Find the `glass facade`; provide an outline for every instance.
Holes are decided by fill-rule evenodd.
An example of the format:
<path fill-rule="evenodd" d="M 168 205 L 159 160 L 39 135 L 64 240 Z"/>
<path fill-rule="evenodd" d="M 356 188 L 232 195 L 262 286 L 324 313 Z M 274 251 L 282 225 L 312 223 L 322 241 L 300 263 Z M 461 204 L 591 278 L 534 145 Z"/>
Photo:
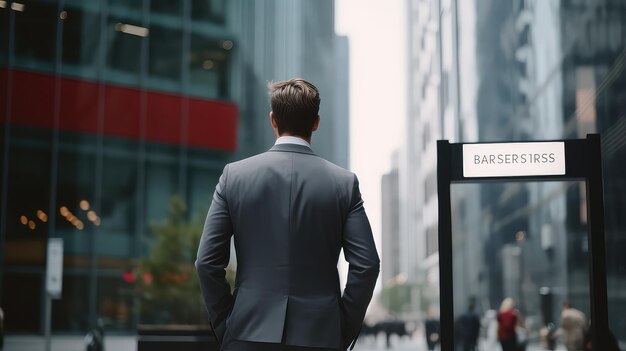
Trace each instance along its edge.
<path fill-rule="evenodd" d="M 13 67 L 51 73 L 55 72 L 56 65 L 60 63 L 59 72 L 66 76 L 97 80 L 124 85 L 135 86 L 140 85 L 144 88 L 209 98 L 228 99 L 228 72 L 231 53 L 234 46 L 232 39 L 225 27 L 225 0 L 162 2 L 122 1 L 24 1 L 24 11 L 3 11 L 4 20 L 2 28 L 3 48 L 2 62 L 6 62 L 9 36 L 13 38 L 12 47 Z M 8 16 L 12 13 L 13 22 L 10 29 Z"/>
<path fill-rule="evenodd" d="M 324 100 L 320 112 L 325 121 L 316 135 L 316 153 L 347 168 L 348 162 L 347 40 L 339 40 L 334 32 L 334 0 L 278 0 L 185 0 L 177 1 L 121 0 L 27 0 L 0 2 L 0 38 L 0 286 L 0 305 L 5 313 L 5 328 L 8 334 L 41 334 L 44 328 L 46 239 L 60 236 L 64 241 L 63 297 L 52 302 L 52 332 L 82 334 L 103 320 L 106 330 L 132 334 L 140 323 L 181 324 L 207 323 L 192 263 L 214 187 L 225 163 L 264 151 L 275 141 L 266 117 L 269 111 L 266 95 L 267 81 L 299 77 L 310 80 L 323 92 Z M 322 52 L 324 59 L 314 59 Z"/>
<path fill-rule="evenodd" d="M 181 211 L 183 220 L 195 223 L 205 214 L 214 187 L 225 163 L 235 150 L 239 107 L 230 101 L 230 69 L 235 42 L 226 27 L 226 0 L 161 1 L 75 0 L 57 1 L 33 0 L 7 3 L 0 11 L 0 141 L 2 145 L 2 207 L 0 221 L 1 305 L 5 313 L 5 329 L 10 332 L 38 333 L 43 330 L 46 239 L 50 237 L 64 238 L 63 296 L 52 303 L 52 331 L 83 332 L 95 326 L 98 319 L 104 319 L 108 330 L 133 331 L 138 323 L 173 322 L 173 316 L 155 314 L 147 310 L 148 286 L 154 278 L 141 266 L 152 253 L 153 243 L 159 240 L 154 233 L 169 227 L 173 198 L 181 198 L 188 211 Z M 173 267 L 172 279 L 183 285 L 189 280 L 188 271 L 193 260 L 189 252 L 182 267 Z M 203 322 L 194 315 L 178 318 L 177 322 Z"/>

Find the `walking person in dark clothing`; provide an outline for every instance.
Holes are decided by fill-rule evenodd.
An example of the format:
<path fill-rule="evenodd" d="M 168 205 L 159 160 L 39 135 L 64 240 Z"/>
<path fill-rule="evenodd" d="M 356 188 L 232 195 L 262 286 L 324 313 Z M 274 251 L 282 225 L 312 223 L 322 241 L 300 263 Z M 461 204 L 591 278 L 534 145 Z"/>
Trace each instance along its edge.
<path fill-rule="evenodd" d="M 477 346 L 480 329 L 480 318 L 475 311 L 475 305 L 472 301 L 468 307 L 467 311 L 459 317 L 456 324 L 459 329 L 458 334 L 459 342 L 462 348 L 461 351 L 473 351 L 477 350 Z"/>
<path fill-rule="evenodd" d="M 440 321 L 436 317 L 436 313 L 432 310 L 428 312 L 428 316 L 424 323 L 426 340 L 427 344 L 428 350 L 431 351 L 435 350 L 436 345 L 440 343 Z"/>

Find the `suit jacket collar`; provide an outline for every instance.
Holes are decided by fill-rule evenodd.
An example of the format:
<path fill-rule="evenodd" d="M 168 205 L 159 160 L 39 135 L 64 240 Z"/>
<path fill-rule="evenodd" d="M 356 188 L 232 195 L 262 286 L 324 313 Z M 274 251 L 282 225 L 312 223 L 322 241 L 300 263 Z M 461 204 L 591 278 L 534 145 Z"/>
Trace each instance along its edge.
<path fill-rule="evenodd" d="M 275 145 L 268 151 L 273 152 L 292 152 L 306 154 L 315 155 L 315 154 L 312 149 L 306 146 L 297 144 L 287 143 L 283 143 L 285 144 L 281 144 Z"/>

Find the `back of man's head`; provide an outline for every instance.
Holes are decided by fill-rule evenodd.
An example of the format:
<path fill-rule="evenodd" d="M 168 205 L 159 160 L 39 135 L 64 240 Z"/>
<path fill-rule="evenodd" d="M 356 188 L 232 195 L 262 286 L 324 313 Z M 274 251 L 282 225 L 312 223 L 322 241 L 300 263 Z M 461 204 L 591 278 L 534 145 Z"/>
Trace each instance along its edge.
<path fill-rule="evenodd" d="M 300 78 L 296 78 L 288 80 L 268 83 L 268 89 L 271 107 L 278 129 L 279 135 L 286 133 L 309 138 L 312 133 L 313 127 L 318 116 L 320 103 L 320 98 L 318 89 L 312 84 L 305 80 Z"/>

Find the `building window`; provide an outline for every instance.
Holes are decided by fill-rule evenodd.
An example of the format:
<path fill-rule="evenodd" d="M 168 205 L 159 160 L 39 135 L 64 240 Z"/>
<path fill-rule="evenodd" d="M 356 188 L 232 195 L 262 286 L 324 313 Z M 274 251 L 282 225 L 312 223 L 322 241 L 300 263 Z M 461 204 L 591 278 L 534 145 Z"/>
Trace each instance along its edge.
<path fill-rule="evenodd" d="M 103 156 L 102 185 L 101 231 L 102 235 L 127 236 L 135 235 L 136 221 L 136 200 L 135 200 L 137 188 L 137 163 L 134 158 Z M 117 249 L 121 251 L 122 247 Z"/>
<path fill-rule="evenodd" d="M 89 282 L 88 277 L 84 274 L 77 275 L 75 274 L 65 274 L 63 277 L 62 299 L 53 301 L 53 311 L 52 330 L 75 331 L 82 331 L 88 329 L 88 324 L 86 316 L 88 316 Z"/>
<path fill-rule="evenodd" d="M 232 41 L 228 39 L 211 39 L 194 33 L 191 38 L 191 47 L 189 59 L 190 92 L 195 95 L 214 98 L 225 98 L 228 96 L 227 83 L 230 53 L 234 45 Z"/>
<path fill-rule="evenodd" d="M 9 11 L 0 11 L 0 65 L 6 65 L 8 57 L 7 53 L 9 33 Z"/>
<path fill-rule="evenodd" d="M 63 45 L 62 60 L 64 65 L 76 65 L 82 66 L 81 68 L 90 66 L 97 69 L 97 59 L 99 51 L 101 23 L 100 22 L 101 15 L 96 12 L 87 11 L 78 8 L 74 9 L 72 8 L 65 11 L 65 18 L 63 24 Z"/>
<path fill-rule="evenodd" d="M 449 79 L 448 74 L 447 72 L 443 72 L 441 76 L 441 98 L 442 104 L 444 108 L 449 105 Z"/>
<path fill-rule="evenodd" d="M 181 76 L 182 54 L 182 31 L 175 29 L 167 28 L 159 26 L 151 26 L 150 30 L 149 61 L 149 75 L 170 80 L 176 82 L 180 82 Z"/>
<path fill-rule="evenodd" d="M 118 73 L 125 73 L 125 77 L 113 78 L 117 81 L 120 80 L 128 84 L 134 84 L 138 83 L 140 68 L 141 49 L 143 37 L 137 36 L 122 32 L 120 26 L 123 24 L 129 24 L 139 26 L 140 24 L 136 22 L 125 18 L 115 17 L 110 17 L 108 23 L 107 29 L 108 33 L 107 37 L 108 41 L 107 45 L 108 49 L 107 63 L 107 67 Z"/>
<path fill-rule="evenodd" d="M 159 219 L 167 217 L 169 209 L 169 203 L 172 196 L 179 193 L 178 184 L 179 163 L 175 161 L 170 162 L 166 161 L 149 161 L 146 166 L 145 193 L 145 216 L 148 223 L 152 223 Z"/>
<path fill-rule="evenodd" d="M 105 318 L 110 322 L 108 329 L 113 330 L 131 330 L 132 326 L 131 323 L 133 319 L 133 301 L 137 299 L 134 284 L 125 282 L 122 278 L 122 272 L 117 272 L 111 276 L 102 276 L 98 277 L 98 316 Z"/>
<path fill-rule="evenodd" d="M 76 234 L 85 235 L 81 231 L 88 229 L 91 224 L 86 218 L 87 211 L 83 209 L 92 210 L 94 209 L 80 206 L 82 201 L 87 201 L 91 207 L 93 206 L 93 195 L 95 187 L 93 181 L 95 177 L 95 160 L 93 153 L 65 152 L 60 152 L 58 158 L 57 207 L 54 214 L 57 216 L 56 232 L 60 234 L 67 235 L 66 238 L 72 240 L 77 239 L 77 243 L 81 240 L 76 238 Z M 81 247 L 80 254 L 88 254 L 88 247 Z M 92 146 L 86 143 L 82 145 L 82 147 Z M 72 222 L 75 217 L 81 222 L 76 221 Z M 73 250 L 78 247 L 73 247 Z"/>
<path fill-rule="evenodd" d="M 192 8 L 191 15 L 193 20 L 213 22 L 221 24 L 225 22 L 225 10 L 226 4 L 225 0 L 192 0 Z"/>
<path fill-rule="evenodd" d="M 15 61 L 18 66 L 26 66 L 26 68 L 38 68 L 43 64 L 51 68 L 55 59 L 57 12 L 56 4 L 53 2 L 34 1 L 27 4 L 28 8 L 24 11 L 15 11 L 15 37 L 14 46 Z M 3 8 L 3 13 L 7 10 Z"/>
<path fill-rule="evenodd" d="M 4 322 L 4 329 L 16 332 L 27 332 L 31 333 L 40 329 L 40 322 L 41 300 L 42 290 L 44 289 L 42 275 L 41 273 L 19 272 L 8 272 L 3 275 L 3 293 L 2 298 L 4 302 L 12 301 L 13 303 L 4 303 L 2 307 L 7 317 Z"/>
<path fill-rule="evenodd" d="M 173 16 L 180 16 L 182 13 L 182 9 L 183 1 L 151 1 L 150 4 L 151 9 L 151 13 L 155 14 Z"/>
<path fill-rule="evenodd" d="M 47 221 L 41 221 L 37 216 L 39 210 L 48 212 L 50 193 L 49 189 L 50 163 L 50 153 L 46 147 L 21 147 L 12 145 L 10 149 L 8 187 L 8 202 L 11 206 L 7 206 L 6 241 L 45 238 L 47 234 L 48 225 Z"/>
<path fill-rule="evenodd" d="M 426 229 L 426 256 L 429 256 L 433 254 L 438 252 L 438 232 L 436 227 L 432 226 L 431 226 L 427 228 Z"/>

